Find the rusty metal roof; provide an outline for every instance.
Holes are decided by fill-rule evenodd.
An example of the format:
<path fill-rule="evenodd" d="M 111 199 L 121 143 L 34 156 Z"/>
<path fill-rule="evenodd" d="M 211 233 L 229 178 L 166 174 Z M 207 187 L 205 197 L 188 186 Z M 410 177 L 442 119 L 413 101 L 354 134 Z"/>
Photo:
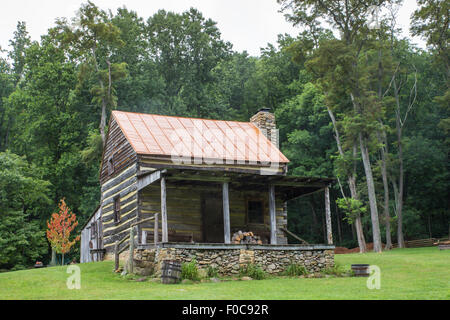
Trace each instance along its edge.
<path fill-rule="evenodd" d="M 181 157 L 200 159 L 204 162 L 210 160 L 238 161 L 252 164 L 267 163 L 288 163 L 289 161 L 263 134 L 260 129 L 250 122 L 227 121 L 169 116 L 117 111 L 111 113 L 137 154 L 146 155 Z"/>

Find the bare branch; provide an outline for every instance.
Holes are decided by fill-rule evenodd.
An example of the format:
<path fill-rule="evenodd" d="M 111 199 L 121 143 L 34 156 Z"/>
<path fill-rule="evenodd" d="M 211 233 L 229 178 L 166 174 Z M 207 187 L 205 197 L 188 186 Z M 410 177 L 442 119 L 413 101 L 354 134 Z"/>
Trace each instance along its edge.
<path fill-rule="evenodd" d="M 407 119 L 408 115 L 410 111 L 414 105 L 416 101 L 417 95 L 417 70 L 415 66 L 414 64 L 413 66 L 415 70 L 414 77 L 415 79 L 414 84 L 410 91 L 410 98 L 409 96 L 410 102 L 406 111 L 403 121 L 401 121 L 402 128 Z M 414 94 L 412 101 L 411 100 L 411 96 Z"/>

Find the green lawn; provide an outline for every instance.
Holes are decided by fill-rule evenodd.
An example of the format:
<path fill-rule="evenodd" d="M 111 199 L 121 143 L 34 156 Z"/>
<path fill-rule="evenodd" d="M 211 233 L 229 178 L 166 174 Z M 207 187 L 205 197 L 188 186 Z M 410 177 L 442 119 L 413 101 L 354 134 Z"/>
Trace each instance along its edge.
<path fill-rule="evenodd" d="M 436 247 L 415 249 L 398 249 L 380 254 L 368 253 L 363 255 L 359 254 L 336 255 L 336 262 L 349 270 L 352 263 L 366 263 L 379 266 L 381 270 L 381 288 L 370 290 L 366 287 L 366 278 L 357 278 L 353 277 L 308 279 L 298 278 L 273 278 L 257 281 L 229 281 L 218 283 L 208 283 L 165 285 L 158 283 L 125 280 L 112 272 L 112 262 L 81 264 L 81 290 L 70 290 L 66 288 L 67 267 L 59 267 L 0 273 L 0 299 L 250 299 L 254 300 L 267 299 L 446 299 L 450 299 L 450 250 L 439 251 Z"/>

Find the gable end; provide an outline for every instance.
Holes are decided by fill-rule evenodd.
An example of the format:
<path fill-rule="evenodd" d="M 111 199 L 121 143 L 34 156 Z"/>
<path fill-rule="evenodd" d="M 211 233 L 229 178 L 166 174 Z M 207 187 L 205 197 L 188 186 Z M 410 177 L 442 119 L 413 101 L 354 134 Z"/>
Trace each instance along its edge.
<path fill-rule="evenodd" d="M 108 133 L 106 144 L 103 151 L 102 161 L 100 173 L 100 183 L 101 185 L 121 172 L 126 168 L 137 161 L 137 157 L 136 153 L 131 145 L 128 141 L 114 117 L 115 116 L 111 116 Z"/>

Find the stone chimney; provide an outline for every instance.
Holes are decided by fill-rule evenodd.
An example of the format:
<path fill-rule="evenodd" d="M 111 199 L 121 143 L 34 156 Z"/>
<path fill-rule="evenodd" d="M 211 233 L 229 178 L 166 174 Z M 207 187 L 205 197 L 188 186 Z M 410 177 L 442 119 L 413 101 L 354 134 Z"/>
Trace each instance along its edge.
<path fill-rule="evenodd" d="M 279 149 L 279 143 L 278 130 L 276 129 L 276 125 L 275 118 L 274 114 L 270 112 L 270 108 L 261 108 L 255 115 L 250 118 L 250 122 L 257 126 L 268 139 Z"/>

